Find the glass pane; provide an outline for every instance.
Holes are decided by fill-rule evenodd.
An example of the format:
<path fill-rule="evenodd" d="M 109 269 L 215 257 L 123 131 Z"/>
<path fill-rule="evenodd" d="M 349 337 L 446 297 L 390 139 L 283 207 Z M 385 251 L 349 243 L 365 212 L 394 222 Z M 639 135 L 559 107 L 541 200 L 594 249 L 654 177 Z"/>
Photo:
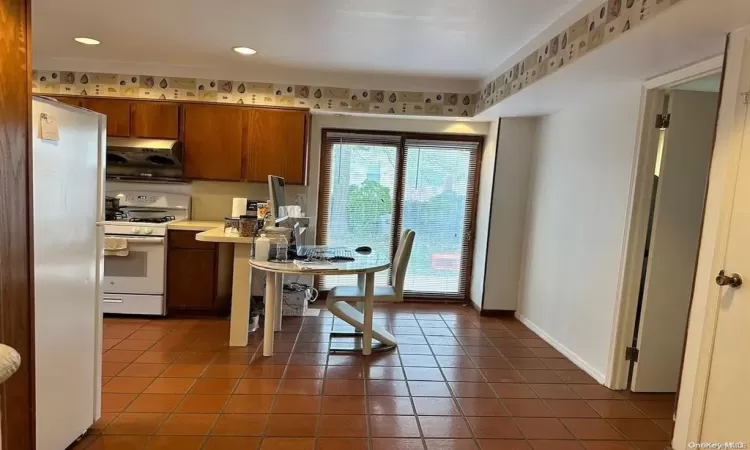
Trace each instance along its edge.
<path fill-rule="evenodd" d="M 128 277 L 143 278 L 147 277 L 148 271 L 148 252 L 130 251 L 127 256 L 105 256 L 104 276 L 113 277 Z"/>
<path fill-rule="evenodd" d="M 364 245 L 372 247 L 373 251 L 381 252 L 390 256 L 392 237 L 392 226 L 394 203 L 397 150 L 396 146 L 371 145 L 336 143 L 332 148 L 327 190 L 330 194 L 328 216 L 326 221 L 325 240 L 327 246 L 339 246 L 351 249 Z M 349 276 L 322 276 L 322 289 L 328 289 L 337 285 L 357 285 L 357 275 Z M 376 285 L 387 285 L 389 277 L 389 270 L 376 273 Z"/>
<path fill-rule="evenodd" d="M 407 148 L 402 219 L 402 227 L 414 230 L 416 234 L 405 280 L 405 290 L 413 293 L 458 295 L 464 292 L 462 273 L 467 245 L 465 234 L 467 206 L 473 186 L 472 172 L 473 153 L 463 150 L 411 146 Z"/>

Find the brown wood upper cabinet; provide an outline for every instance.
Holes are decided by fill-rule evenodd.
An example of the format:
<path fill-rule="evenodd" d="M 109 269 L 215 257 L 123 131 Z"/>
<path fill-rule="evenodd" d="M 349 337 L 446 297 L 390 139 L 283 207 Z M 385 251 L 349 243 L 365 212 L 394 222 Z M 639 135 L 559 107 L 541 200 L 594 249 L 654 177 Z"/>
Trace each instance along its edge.
<path fill-rule="evenodd" d="M 246 139 L 248 108 L 227 106 L 186 104 L 183 111 L 184 177 L 190 179 L 197 179 L 238 181 L 243 179 L 243 162 Z"/>
<path fill-rule="evenodd" d="M 249 114 L 249 128 L 248 147 L 246 153 L 245 180 L 252 182 L 266 182 L 268 175 L 277 175 L 285 178 L 286 183 L 293 184 L 306 184 L 306 157 L 307 131 L 309 116 L 308 111 L 294 110 L 251 108 Z"/>
<path fill-rule="evenodd" d="M 179 104 L 148 101 L 135 101 L 101 98 L 82 98 L 82 106 L 86 108 L 103 114 L 107 116 L 107 135 L 113 137 L 132 137 L 158 139 L 179 139 L 179 126 L 180 108 Z"/>
<path fill-rule="evenodd" d="M 131 105 L 131 136 L 140 138 L 167 139 L 179 139 L 179 112 L 180 108 L 178 104 L 149 102 L 133 102 Z"/>
<path fill-rule="evenodd" d="M 62 103 L 69 105 L 78 107 L 82 106 L 83 100 L 81 97 L 65 96 L 60 96 L 58 97 L 54 97 L 56 100 Z"/>
<path fill-rule="evenodd" d="M 83 107 L 107 116 L 107 135 L 114 137 L 130 137 L 131 127 L 131 117 L 130 108 L 131 102 L 127 100 L 106 99 L 94 98 L 84 98 L 82 104 Z"/>

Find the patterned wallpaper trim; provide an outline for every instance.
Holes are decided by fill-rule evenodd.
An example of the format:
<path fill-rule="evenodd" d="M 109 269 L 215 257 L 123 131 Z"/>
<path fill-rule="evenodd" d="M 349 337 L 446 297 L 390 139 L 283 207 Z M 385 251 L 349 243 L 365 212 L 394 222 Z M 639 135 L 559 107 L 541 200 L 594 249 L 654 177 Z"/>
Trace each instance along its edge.
<path fill-rule="evenodd" d="M 668 9 L 683 0 L 607 0 L 541 47 L 520 60 L 510 69 L 496 78 L 475 94 L 477 101 L 473 115 L 477 115 L 508 97 L 517 93 L 537 81 L 576 61 L 588 53 L 620 36 Z"/>
<path fill-rule="evenodd" d="M 195 101 L 221 103 L 297 107 L 340 112 L 355 112 L 392 115 L 471 117 L 475 109 L 475 97 L 469 93 L 448 93 L 355 89 L 336 87 L 279 84 L 259 82 L 166 77 L 146 75 L 132 75 L 63 71 L 32 71 L 32 92 L 38 93 L 128 98 Z"/>
<path fill-rule="evenodd" d="M 559 70 L 668 9 L 683 0 L 607 0 L 541 47 L 528 55 L 476 93 L 447 93 L 361 89 L 304 85 L 277 84 L 265 82 L 218 80 L 153 76 L 63 71 L 34 71 L 32 75 L 32 92 L 39 93 L 151 99 L 157 99 L 297 107 L 338 112 L 353 112 L 392 115 L 466 117 L 475 116 L 506 98 L 519 92 L 535 82 Z"/>

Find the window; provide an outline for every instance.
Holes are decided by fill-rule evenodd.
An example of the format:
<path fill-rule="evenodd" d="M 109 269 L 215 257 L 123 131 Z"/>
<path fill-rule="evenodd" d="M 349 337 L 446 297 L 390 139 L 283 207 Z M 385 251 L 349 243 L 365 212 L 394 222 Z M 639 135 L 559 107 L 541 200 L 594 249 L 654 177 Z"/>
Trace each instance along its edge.
<path fill-rule="evenodd" d="M 471 250 L 479 154 L 483 138 L 475 136 L 432 135 L 324 130 L 321 162 L 320 207 L 318 230 L 318 242 L 323 245 L 351 248 L 367 245 L 390 256 L 395 252 L 403 228 L 413 229 L 416 234 L 405 282 L 405 296 L 412 298 L 448 298 L 464 300 L 468 297 L 468 283 L 471 267 Z M 324 276 L 319 281 L 320 288 L 329 289 L 336 285 L 356 285 L 356 276 Z M 389 284 L 390 271 L 376 273 L 376 286 Z"/>

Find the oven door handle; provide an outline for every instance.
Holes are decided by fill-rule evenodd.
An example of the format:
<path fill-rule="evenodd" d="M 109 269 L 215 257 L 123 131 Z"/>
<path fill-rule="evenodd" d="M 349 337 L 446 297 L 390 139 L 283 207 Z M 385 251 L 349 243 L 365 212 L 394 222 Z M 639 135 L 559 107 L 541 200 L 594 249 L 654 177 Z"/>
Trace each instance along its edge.
<path fill-rule="evenodd" d="M 129 244 L 164 244 L 164 237 L 127 237 L 126 239 Z"/>

